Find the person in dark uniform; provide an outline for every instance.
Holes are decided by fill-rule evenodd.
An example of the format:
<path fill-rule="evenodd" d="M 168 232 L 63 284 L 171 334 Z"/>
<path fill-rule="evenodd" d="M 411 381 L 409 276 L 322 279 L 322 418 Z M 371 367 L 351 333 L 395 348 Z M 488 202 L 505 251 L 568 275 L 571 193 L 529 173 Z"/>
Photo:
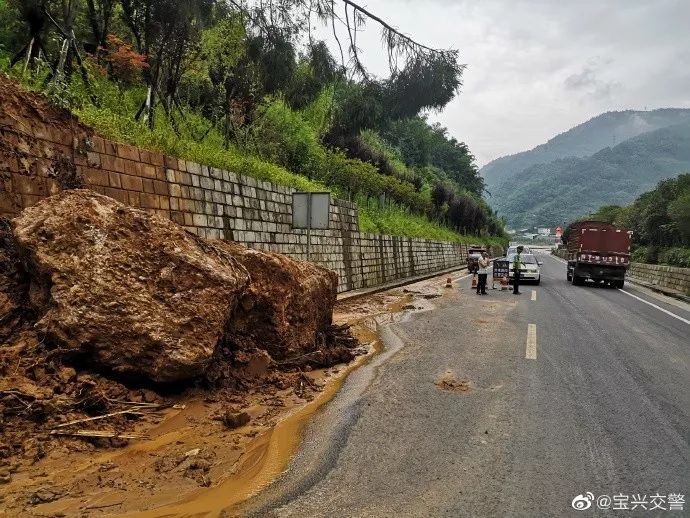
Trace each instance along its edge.
<path fill-rule="evenodd" d="M 513 294 L 520 294 L 519 289 L 520 269 L 523 264 L 521 260 L 521 254 L 523 250 L 523 246 L 517 246 L 517 252 L 515 256 L 513 261 L 514 279 L 514 287 Z"/>

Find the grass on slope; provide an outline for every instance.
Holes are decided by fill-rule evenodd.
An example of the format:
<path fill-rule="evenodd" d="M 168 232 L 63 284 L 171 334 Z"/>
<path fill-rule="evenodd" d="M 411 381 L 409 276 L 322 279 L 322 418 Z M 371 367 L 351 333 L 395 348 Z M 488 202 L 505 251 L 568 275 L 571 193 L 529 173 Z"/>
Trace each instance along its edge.
<path fill-rule="evenodd" d="M 503 239 L 498 237 L 483 237 L 459 234 L 442 225 L 431 221 L 423 217 L 407 213 L 396 207 L 384 209 L 368 207 L 363 204 L 359 204 L 359 216 L 360 228 L 362 232 L 414 237 L 435 240 L 469 244 L 478 243 L 489 245 L 504 246 L 508 243 Z"/>
<path fill-rule="evenodd" d="M 81 121 L 92 127 L 100 134 L 112 140 L 123 142 L 202 164 L 227 170 L 277 184 L 289 186 L 302 191 L 331 191 L 336 197 L 340 194 L 334 189 L 291 172 L 281 166 L 264 161 L 257 157 L 245 154 L 216 144 L 210 139 L 199 142 L 177 136 L 172 129 L 165 124 L 160 124 L 153 132 L 144 125 L 128 118 L 88 105 L 81 109 L 75 110 Z M 426 239 L 456 242 L 486 242 L 491 245 L 490 240 L 460 234 L 440 224 L 431 221 L 423 216 L 411 214 L 399 208 L 385 209 L 366 207 L 359 205 L 359 223 L 361 232 L 407 236 Z"/>
<path fill-rule="evenodd" d="M 108 80 L 95 80 L 91 92 L 86 92 L 78 80 L 64 87 L 50 90 L 45 93 L 52 102 L 75 113 L 81 121 L 106 138 L 218 168 L 303 191 L 330 191 L 338 198 L 341 194 L 338 190 L 294 173 L 279 165 L 263 160 L 257 156 L 231 146 L 226 149 L 221 132 L 209 126 L 208 120 L 188 110 L 178 116 L 177 127 L 173 127 L 163 111 L 159 109 L 155 130 L 150 130 L 146 124 L 133 119 L 145 92 L 136 89 L 122 90 Z M 360 206 L 359 215 L 360 228 L 363 232 L 380 233 L 454 242 L 485 242 L 491 245 L 492 239 L 479 239 L 472 236 L 464 236 L 440 224 L 433 222 L 422 216 L 410 214 L 400 209 L 365 208 Z M 0 69 L 23 83 L 27 88 L 37 91 L 43 91 L 42 77 L 30 78 L 18 76 L 16 69 L 9 70 L 7 58 L 0 56 Z M 90 100 L 93 93 L 99 100 L 99 106 L 95 106 Z M 199 135 L 206 135 L 200 140 Z"/>

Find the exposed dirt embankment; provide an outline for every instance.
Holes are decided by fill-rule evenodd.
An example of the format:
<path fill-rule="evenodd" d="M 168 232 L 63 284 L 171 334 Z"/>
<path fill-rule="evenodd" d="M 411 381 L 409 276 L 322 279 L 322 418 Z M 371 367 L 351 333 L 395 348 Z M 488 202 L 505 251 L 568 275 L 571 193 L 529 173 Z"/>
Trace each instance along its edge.
<path fill-rule="evenodd" d="M 75 143 L 89 142 L 94 132 L 69 112 L 51 105 L 42 95 L 24 90 L 7 77 L 0 74 L 0 216 L 15 216 L 25 207 L 33 204 L 42 197 L 59 192 L 63 188 L 79 188 L 84 181 L 77 174 L 76 161 L 84 161 L 84 157 L 75 158 Z M 86 148 L 78 151 L 85 152 Z"/>
<path fill-rule="evenodd" d="M 239 458 L 243 443 L 274 421 L 281 408 L 312 398 L 320 385 L 310 370 L 350 360 L 361 350 L 345 328 L 331 325 L 337 280 L 333 272 L 283 256 L 246 249 L 238 245 L 208 241 L 188 233 L 170 221 L 127 206 L 87 190 L 71 190 L 43 200 L 0 228 L 0 495 L 6 507 L 20 513 L 83 493 L 85 489 L 57 483 L 58 464 L 75 451 L 124 445 L 129 440 L 145 437 L 167 441 L 171 419 L 203 419 L 209 446 L 182 451 L 186 440 L 180 434 L 180 446 L 166 451 L 150 475 L 178 478 L 194 485 L 208 485 Z M 236 447 L 216 451 L 218 437 L 231 428 L 245 429 L 244 435 L 231 437 Z M 97 475 L 125 488 L 135 481 Z M 44 466 L 47 485 L 36 476 L 35 465 Z M 104 473 L 109 471 L 108 462 L 101 459 Z"/>

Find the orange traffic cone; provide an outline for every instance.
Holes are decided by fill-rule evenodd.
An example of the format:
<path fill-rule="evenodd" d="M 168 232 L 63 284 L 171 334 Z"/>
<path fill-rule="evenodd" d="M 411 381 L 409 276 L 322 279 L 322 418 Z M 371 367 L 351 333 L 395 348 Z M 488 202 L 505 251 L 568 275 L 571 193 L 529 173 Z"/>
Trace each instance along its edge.
<path fill-rule="evenodd" d="M 472 289 L 476 289 L 477 287 L 477 275 L 475 274 L 474 273 L 472 279 L 472 283 L 471 287 Z"/>
<path fill-rule="evenodd" d="M 504 275 L 501 279 L 501 290 L 507 290 L 509 287 L 509 282 L 507 276 Z"/>
<path fill-rule="evenodd" d="M 448 275 L 445 287 L 448 288 L 452 288 L 452 278 L 449 276 Z"/>

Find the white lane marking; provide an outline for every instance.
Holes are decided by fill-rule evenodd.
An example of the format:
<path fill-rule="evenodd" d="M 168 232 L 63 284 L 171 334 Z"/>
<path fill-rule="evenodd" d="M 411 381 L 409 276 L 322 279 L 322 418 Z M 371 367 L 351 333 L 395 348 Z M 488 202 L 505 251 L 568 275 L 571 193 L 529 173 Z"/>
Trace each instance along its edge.
<path fill-rule="evenodd" d="M 634 298 L 667 314 L 685 323 L 690 325 L 690 320 L 686 319 L 667 310 L 659 306 L 637 296 L 622 289 L 617 289 L 620 291 Z M 567 264 L 567 261 L 555 256 L 551 255 L 548 256 L 562 263 Z"/>
<path fill-rule="evenodd" d="M 686 319 L 667 310 L 661 307 L 646 300 L 626 291 L 623 289 L 617 289 L 621 292 L 644 303 L 661 311 L 685 323 L 686 324 L 690 325 L 690 320 Z"/>
<path fill-rule="evenodd" d="M 537 299 L 537 295 L 536 290 L 532 290 L 531 297 L 531 301 L 536 301 Z"/>
<path fill-rule="evenodd" d="M 536 328 L 536 324 L 528 324 L 527 340 L 526 345 L 526 359 L 532 359 L 536 360 L 537 354 L 537 345 Z"/>

